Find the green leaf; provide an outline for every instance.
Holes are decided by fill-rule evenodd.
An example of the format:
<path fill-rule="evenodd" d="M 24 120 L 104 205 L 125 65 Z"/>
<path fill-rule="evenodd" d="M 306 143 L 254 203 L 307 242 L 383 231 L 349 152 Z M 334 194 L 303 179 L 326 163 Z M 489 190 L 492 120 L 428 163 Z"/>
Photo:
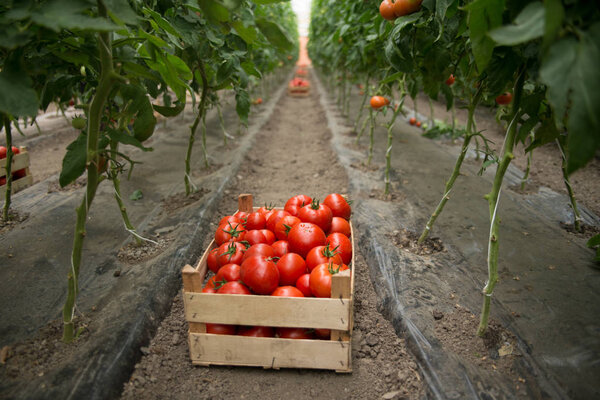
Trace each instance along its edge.
<path fill-rule="evenodd" d="M 243 22 L 238 20 L 233 22 L 232 25 L 238 35 L 248 44 L 254 43 L 257 37 L 257 33 L 256 29 L 252 26 L 246 27 Z"/>
<path fill-rule="evenodd" d="M 587 34 L 583 35 L 578 48 L 577 60 L 572 71 L 572 92 L 570 98 L 572 102 L 569 112 L 567 127 L 568 131 L 568 157 L 567 170 L 569 174 L 586 165 L 594 156 L 600 145 L 600 22 L 592 26 Z"/>
<path fill-rule="evenodd" d="M 475 0 L 464 7 L 468 12 L 468 19 L 467 19 L 473 54 L 479 71 L 484 71 L 491 58 L 495 44 L 493 40 L 488 36 L 488 32 L 492 29 L 498 27 L 502 24 L 502 14 L 504 10 L 504 0 Z"/>
<path fill-rule="evenodd" d="M 236 91 L 236 111 L 239 117 L 243 123 L 247 123 L 250 106 L 250 100 L 248 92 L 245 90 L 241 89 Z"/>
<path fill-rule="evenodd" d="M 500 27 L 489 32 L 490 37 L 498 44 L 506 46 L 514 46 L 541 37 L 544 33 L 545 10 L 544 5 L 540 2 L 535 2 L 527 5 L 515 19 L 513 24 Z"/>
<path fill-rule="evenodd" d="M 144 13 L 150 15 L 159 27 L 166 32 L 174 36 L 179 38 L 181 37 L 178 31 L 165 19 L 158 13 L 148 8 L 143 8 Z"/>
<path fill-rule="evenodd" d="M 113 129 L 109 129 L 107 132 L 110 138 L 113 140 L 126 145 L 131 145 L 136 147 L 146 152 L 154 150 L 152 148 L 143 146 L 143 144 L 134 137 L 120 130 Z"/>
<path fill-rule="evenodd" d="M 104 3 L 109 11 L 109 15 L 118 22 L 116 23 L 122 22 L 126 24 L 135 25 L 139 23 L 139 17 L 133 10 L 130 6 L 127 1 L 117 0 L 104 0 Z"/>
<path fill-rule="evenodd" d="M 280 50 L 289 51 L 293 49 L 294 45 L 292 41 L 288 36 L 285 30 L 277 23 L 269 20 L 263 17 L 258 17 L 260 18 L 256 18 L 256 23 L 259 29 L 271 44 Z"/>
<path fill-rule="evenodd" d="M 250 61 L 245 61 L 240 65 L 247 74 L 255 76 L 260 79 L 263 75 L 258 70 L 254 64 Z"/>
<path fill-rule="evenodd" d="M 59 183 L 62 188 L 73 182 L 84 173 L 86 167 L 87 155 L 87 135 L 81 133 L 74 141 L 67 146 L 67 150 L 63 159 L 61 172 L 59 178 Z"/>
<path fill-rule="evenodd" d="M 557 42 L 551 46 L 547 55 L 543 60 L 540 69 L 540 79 L 547 87 L 547 98 L 553 108 L 557 121 L 557 125 L 562 126 L 566 114 L 571 84 L 571 72 L 576 61 L 578 44 L 576 40 L 572 38 L 567 38 Z"/>
<path fill-rule="evenodd" d="M 139 200 L 143 198 L 143 194 L 141 190 L 140 189 L 136 189 L 130 196 L 130 200 L 135 201 Z"/>
<path fill-rule="evenodd" d="M 529 152 L 536 148 L 544 145 L 554 141 L 561 135 L 557 128 L 552 118 L 546 118 L 542 120 L 540 125 L 535 131 L 534 136 L 534 140 L 525 150 L 525 152 Z"/>
<path fill-rule="evenodd" d="M 545 50 L 554 42 L 562 26 L 565 15 L 565 11 L 562 4 L 561 0 L 545 0 L 544 3 L 546 9 L 545 14 L 545 26 L 543 46 Z"/>
<path fill-rule="evenodd" d="M 170 107 L 157 105 L 153 105 L 154 110 L 166 117 L 172 117 L 178 115 L 182 112 L 185 107 L 185 103 L 183 102 L 176 102 L 174 107 Z"/>
<path fill-rule="evenodd" d="M 134 136 L 137 141 L 142 142 L 148 139 L 154 132 L 156 121 L 153 113 L 153 109 L 145 90 L 141 86 L 133 85 L 121 85 L 120 88 L 121 95 L 126 103 L 126 107 L 123 111 L 132 118 L 134 118 L 133 129 Z M 127 143 L 130 144 L 136 145 L 133 143 Z"/>
<path fill-rule="evenodd" d="M 255 3 L 258 4 L 262 4 L 262 5 L 278 3 L 287 1 L 289 0 L 251 0 Z"/>
<path fill-rule="evenodd" d="M 22 71 L 18 61 L 13 61 L 5 60 L 4 68 L 0 73 L 0 112 L 8 114 L 14 117 L 33 116 L 37 116 L 38 106 L 37 92 L 32 88 L 31 79 Z"/>
<path fill-rule="evenodd" d="M 82 0 L 51 0 L 41 8 L 32 12 L 31 19 L 36 23 L 57 32 L 63 29 L 72 29 L 102 31 L 110 31 L 117 30 L 121 27 L 104 18 L 96 18 L 87 16 L 84 12 L 88 9 L 87 3 Z"/>
<path fill-rule="evenodd" d="M 228 9 L 224 5 L 219 2 L 215 0 L 198 0 L 198 4 L 208 19 L 212 20 L 214 22 L 227 22 L 230 18 L 230 14 Z"/>

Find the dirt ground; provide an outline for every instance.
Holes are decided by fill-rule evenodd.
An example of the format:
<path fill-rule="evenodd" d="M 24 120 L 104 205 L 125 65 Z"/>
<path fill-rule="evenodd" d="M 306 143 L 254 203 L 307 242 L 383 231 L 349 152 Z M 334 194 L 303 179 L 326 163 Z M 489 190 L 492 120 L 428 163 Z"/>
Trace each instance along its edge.
<path fill-rule="evenodd" d="M 371 284 L 365 263 L 359 255 L 356 267 L 356 289 L 355 320 L 353 336 L 353 374 L 347 375 L 324 371 L 294 370 L 271 371 L 253 368 L 221 367 L 196 367 L 190 364 L 187 341 L 187 325 L 184 320 L 181 296 L 175 297 L 170 314 L 162 323 L 157 334 L 148 348 L 143 350 L 146 354 L 137 365 L 129 381 L 124 386 L 123 398 L 240 398 L 252 399 L 281 398 L 309 399 L 316 398 L 351 398 L 356 399 L 379 398 L 421 398 L 424 392 L 422 378 L 413 359 L 409 354 L 403 339 L 397 337 L 392 325 L 377 311 L 377 298 Z M 237 206 L 237 193 L 251 193 L 255 194 L 255 205 L 270 203 L 283 205 L 291 195 L 304 193 L 321 199 L 331 192 L 347 192 L 347 176 L 329 145 L 330 136 L 323 112 L 319 108 L 317 93 L 307 98 L 292 98 L 285 95 L 276 107 L 271 119 L 257 139 L 254 149 L 249 152 L 234 185 L 227 189 L 230 194 L 214 220 L 233 212 Z"/>
<path fill-rule="evenodd" d="M 364 257 L 357 248 L 357 254 L 354 316 L 355 320 L 352 343 L 353 373 L 345 375 L 326 371 L 300 370 L 264 370 L 256 368 L 216 367 L 194 367 L 189 360 L 186 323 L 183 316 L 183 306 L 180 293 L 173 300 L 170 312 L 161 323 L 156 334 L 147 347 L 141 347 L 141 358 L 123 387 L 122 398 L 131 399 L 178 398 L 243 398 L 247 399 L 286 398 L 418 399 L 426 395 L 425 380 L 402 335 L 398 336 L 392 324 L 381 314 L 382 304 L 376 292 Z M 331 192 L 348 193 L 349 187 L 348 178 L 330 145 L 331 134 L 317 93 L 313 92 L 309 98 L 291 98 L 285 95 L 279 101 L 271 118 L 244 159 L 241 169 L 225 190 L 225 199 L 213 221 L 236 210 L 238 193 L 254 193 L 256 206 L 265 203 L 283 204 L 291 195 L 304 193 L 321 199 Z M 461 308 L 432 315 L 437 336 L 444 345 L 480 365 L 495 370 L 497 365 L 487 355 L 493 346 L 496 351 L 511 338 L 508 332 L 499 327 L 495 330 L 501 337 L 492 344 L 470 337 L 460 337 L 461 333 L 473 330 L 475 316 Z M 0 362 L 7 377 L 25 372 L 39 376 L 54 364 L 52 360 L 67 357 L 70 349 L 60 343 L 60 324 L 53 323 L 41 331 L 36 338 L 0 353 Z M 65 147 L 78 134 L 59 116 L 54 116 L 48 124 L 56 135 L 40 136 L 26 142 L 36 161 L 30 167 L 36 183 L 59 172 Z M 537 150 L 533 160 L 530 185 L 547 186 L 559 192 L 564 192 L 558 151 L 550 145 Z M 596 159 L 589 166 L 573 175 L 572 181 L 578 200 L 594 212 L 600 215 L 600 162 Z M 489 109 L 480 109 L 477 114 L 479 129 L 484 129 L 498 146 L 502 144 L 502 133 Z M 145 259 L 139 248 L 118 256 L 128 263 L 135 263 Z M 518 392 L 521 377 L 509 368 L 498 365 L 502 373 L 511 374 Z M 443 105 L 434 102 L 436 118 L 449 118 Z M 429 105 L 425 98 L 419 98 L 418 110 L 427 115 Z M 167 202 L 176 208 L 187 206 L 184 199 L 177 198 Z M 523 169 L 527 159 L 518 151 L 515 165 Z M 459 120 L 464 124 L 467 113 L 457 109 Z M 159 239 L 167 245 L 170 238 L 168 233 Z M 436 252 L 442 244 L 435 243 L 431 246 Z M 205 237 L 204 248 L 212 237 Z M 405 239 L 393 238 L 401 243 Z"/>
<path fill-rule="evenodd" d="M 529 179 L 525 187 L 525 191 L 534 190 L 540 186 L 546 186 L 559 193 L 567 194 L 561 168 L 562 158 L 556 143 L 549 143 L 534 150 L 530 170 Z M 597 156 L 584 168 L 577 171 L 570 176 L 571 184 L 577 201 L 584 205 L 596 215 L 600 215 L 600 160 Z M 495 110 L 484 107 L 479 107 L 475 114 L 477 129 L 482 130 L 485 137 L 491 141 L 493 150 L 498 153 L 501 149 L 504 139 L 505 131 L 501 125 L 496 121 Z M 512 163 L 522 171 L 526 170 L 528 157 L 524 150 L 530 142 L 526 142 L 526 146 L 519 142 L 516 147 L 515 156 Z M 445 103 L 434 101 L 434 118 L 450 124 L 452 119 L 450 111 L 446 111 Z M 429 98 L 423 94 L 417 97 L 417 111 L 430 120 Z M 457 122 L 459 126 L 466 126 L 467 118 L 467 110 L 456 106 L 456 113 Z M 408 96 L 405 102 L 407 107 L 414 109 L 414 104 Z M 512 188 L 521 191 L 520 187 Z"/>

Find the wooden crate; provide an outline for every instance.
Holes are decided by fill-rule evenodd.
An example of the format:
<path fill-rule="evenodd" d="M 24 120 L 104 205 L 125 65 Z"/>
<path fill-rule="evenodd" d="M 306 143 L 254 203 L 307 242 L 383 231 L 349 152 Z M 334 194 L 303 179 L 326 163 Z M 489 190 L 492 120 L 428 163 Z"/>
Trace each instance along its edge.
<path fill-rule="evenodd" d="M 288 84 L 288 95 L 292 96 L 293 97 L 305 97 L 309 96 L 310 92 L 310 86 L 294 86 L 290 84 Z"/>
<path fill-rule="evenodd" d="M 18 170 L 25 169 L 26 171 L 26 176 L 20 178 L 12 181 L 11 192 L 15 193 L 28 187 L 33 184 L 33 177 L 32 177 L 29 169 L 30 161 L 29 153 L 25 147 L 19 147 L 20 153 L 18 154 L 14 154 L 11 165 L 11 171 L 14 172 Z M 6 159 L 2 159 L 0 162 L 0 177 L 6 177 Z M 0 198 L 3 199 L 6 189 L 6 185 L 0 186 Z"/>
<path fill-rule="evenodd" d="M 216 245 L 213 240 L 195 267 L 187 265 L 182 270 L 185 317 L 189 325 L 189 345 L 192 364 L 205 366 L 214 365 L 254 366 L 270 369 L 289 368 L 303 368 L 326 369 L 347 373 L 352 371 L 351 360 L 351 336 L 353 321 L 354 255 L 351 264 L 352 268 L 332 276 L 332 298 L 295 298 L 252 295 L 206 294 L 201 292 L 207 269 L 207 255 Z M 318 340 L 251 337 L 207 334 L 205 323 L 212 323 L 256 326 L 318 328 L 331 330 L 330 340 Z M 239 195 L 239 210 L 249 212 L 253 211 L 251 195 Z"/>

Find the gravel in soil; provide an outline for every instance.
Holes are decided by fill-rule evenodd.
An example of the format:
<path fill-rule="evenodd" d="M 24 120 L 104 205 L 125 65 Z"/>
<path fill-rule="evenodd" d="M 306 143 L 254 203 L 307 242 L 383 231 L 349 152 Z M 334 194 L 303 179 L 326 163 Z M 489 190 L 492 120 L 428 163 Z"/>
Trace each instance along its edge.
<path fill-rule="evenodd" d="M 427 237 L 423 243 L 419 245 L 418 240 L 421 235 L 406 229 L 400 229 L 402 230 L 395 231 L 390 237 L 398 247 L 418 255 L 429 255 L 441 252 L 445 249 L 441 240 L 441 239 L 434 237 Z"/>
<path fill-rule="evenodd" d="M 337 374 L 331 371 L 284 369 L 276 371 L 242 367 L 199 367 L 191 365 L 187 340 L 187 323 L 184 318 L 182 300 L 180 294 L 174 299 L 170 314 L 164 319 L 157 333 L 148 346 L 141 349 L 142 357 L 124 388 L 122 397 L 127 399 L 190 398 L 237 398 L 254 399 L 277 398 L 312 399 L 316 398 L 365 399 L 381 398 L 392 399 L 406 398 L 415 399 L 424 396 L 424 384 L 413 357 L 408 353 L 404 339 L 397 336 L 392 325 L 378 311 L 378 300 L 371 283 L 367 267 L 361 255 L 356 253 L 355 282 L 354 328 L 352 340 L 353 374 Z M 255 146 L 249 153 L 238 174 L 225 192 L 226 196 L 214 221 L 233 212 L 237 207 L 237 195 L 241 193 L 253 193 L 255 206 L 267 203 L 281 205 L 294 194 L 306 194 L 321 199 L 331 192 L 345 193 L 348 189 L 347 176 L 329 145 L 330 133 L 316 94 L 312 93 L 308 98 L 292 98 L 284 95 L 264 129 L 257 137 Z M 212 237 L 207 237 L 204 246 L 208 245 Z"/>
<path fill-rule="evenodd" d="M 13 209 L 9 210 L 8 218 L 6 221 L 0 214 L 0 234 L 1 234 L 14 228 L 27 219 L 29 215 L 25 213 L 20 213 Z"/>

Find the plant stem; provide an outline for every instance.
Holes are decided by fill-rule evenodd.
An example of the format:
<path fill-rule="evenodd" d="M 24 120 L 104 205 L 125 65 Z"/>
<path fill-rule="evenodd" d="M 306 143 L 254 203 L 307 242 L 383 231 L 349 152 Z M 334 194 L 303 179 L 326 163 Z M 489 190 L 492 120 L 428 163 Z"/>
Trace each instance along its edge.
<path fill-rule="evenodd" d="M 429 234 L 436 220 L 442 212 L 445 205 L 449 198 L 449 194 L 456 180 L 460 174 L 460 170 L 473 135 L 473 128 L 474 112 L 481 97 L 481 92 L 479 91 L 472 99 L 468 108 L 468 117 L 465 137 L 462 145 L 460 154 L 456 161 L 452 174 L 446 184 L 443 196 L 435 210 L 429 219 L 417 242 L 418 244 L 422 244 Z"/>
<path fill-rule="evenodd" d="M 527 156 L 527 163 L 526 170 L 522 178 L 521 183 L 521 190 L 524 190 L 525 188 L 526 183 L 529 177 L 531 168 L 532 160 L 532 156 L 533 152 L 531 151 L 530 150 Z M 533 131 L 529 136 L 530 140 L 530 144 L 533 141 L 534 137 Z"/>
<path fill-rule="evenodd" d="M 365 104 L 368 97 L 368 88 L 370 75 L 370 71 L 367 75 L 367 76 L 363 91 L 363 96 L 362 100 L 357 117 L 354 124 L 354 131 L 356 131 L 361 118 L 364 111 Z"/>
<path fill-rule="evenodd" d="M 374 131 L 376 120 L 376 116 L 374 113 L 372 108 L 370 108 L 369 111 L 369 119 L 370 123 L 369 136 L 369 152 L 368 156 L 367 165 L 370 165 L 372 158 L 373 154 L 374 140 Z"/>
<path fill-rule="evenodd" d="M 403 103 L 403 95 L 400 102 L 396 107 L 393 112 L 392 118 L 389 123 L 387 127 L 387 146 L 385 158 L 386 158 L 386 165 L 384 183 L 385 181 L 385 187 L 384 194 L 388 195 L 390 191 L 390 182 L 391 158 L 393 139 L 393 129 L 395 121 L 399 113 L 401 112 Z"/>
<path fill-rule="evenodd" d="M 433 100 L 430 98 L 428 98 L 430 110 L 430 124 L 433 128 L 434 124 L 434 107 Z"/>
<path fill-rule="evenodd" d="M 207 151 L 207 136 L 206 117 L 206 113 L 204 113 L 202 117 L 202 147 L 203 155 L 205 166 L 205 168 L 208 168 L 209 166 Z"/>
<path fill-rule="evenodd" d="M 5 165 L 6 176 L 5 193 L 5 201 L 2 213 L 3 219 L 4 221 L 8 221 L 9 217 L 9 209 L 11 204 L 12 186 L 12 162 L 13 158 L 12 143 L 11 124 L 11 120 L 9 116 L 3 113 L 2 118 L 5 130 L 6 143 L 7 151 Z"/>
<path fill-rule="evenodd" d="M 571 208 L 573 209 L 574 215 L 574 227 L 577 232 L 581 232 L 581 217 L 578 209 L 577 202 L 574 195 L 574 192 L 570 183 L 570 179 L 567 170 L 567 162 L 566 153 L 564 149 L 564 146 L 560 139 L 556 139 L 556 142 L 559 148 L 561 155 L 562 159 L 561 170 L 562 168 L 563 179 L 566 186 L 570 201 Z"/>
<path fill-rule="evenodd" d="M 115 193 L 114 196 L 117 203 L 124 223 L 127 230 L 131 233 L 135 240 L 137 246 L 141 246 L 142 242 L 141 238 L 137 233 L 135 228 L 131 222 L 128 216 L 127 210 L 122 199 L 120 188 L 120 184 L 119 173 L 117 166 L 114 160 L 117 156 L 118 148 L 118 142 L 112 140 L 110 145 L 111 149 L 111 165 L 109 171 L 111 181 L 112 180 Z"/>
<path fill-rule="evenodd" d="M 193 146 L 195 140 L 195 136 L 198 125 L 203 117 L 205 110 L 205 106 L 208 89 L 208 83 L 203 62 L 200 60 L 198 64 L 202 80 L 202 91 L 201 100 L 199 104 L 197 113 L 194 121 L 190 128 L 190 135 L 188 141 L 188 145 L 185 162 L 185 173 L 184 180 L 186 192 L 186 196 L 190 195 L 193 190 L 193 184 L 190 177 L 191 169 L 191 158 Z"/>
<path fill-rule="evenodd" d="M 105 104 L 115 83 L 113 69 L 111 37 L 109 32 L 98 33 L 98 41 L 101 66 L 98 86 L 95 94 L 91 102 L 88 123 L 87 146 L 87 180 L 85 196 L 76 211 L 77 216 L 71 260 L 71 270 L 68 275 L 68 285 L 67 298 L 63 310 L 63 342 L 70 343 L 75 339 L 74 318 L 76 296 L 78 292 L 78 279 L 81 262 L 83 243 L 86 233 L 85 228 L 87 216 L 98 187 L 98 146 L 100 126 Z M 107 18 L 107 10 L 102 0 L 98 0 L 98 13 L 100 17 Z"/>
<path fill-rule="evenodd" d="M 483 290 L 484 298 L 477 335 L 481 337 L 484 335 L 487 329 L 490 311 L 491 298 L 498 279 L 499 230 L 499 219 L 497 213 L 500 193 L 504 176 L 509 165 L 514 157 L 514 147 L 516 139 L 522 92 L 526 74 L 524 66 L 520 70 L 514 89 L 514 98 L 511 113 L 511 121 L 508 127 L 500 161 L 497 167 L 491 192 L 484 197 L 488 200 L 490 216 L 490 231 L 489 235 L 487 260 L 488 268 L 488 280 Z"/>
<path fill-rule="evenodd" d="M 222 128 L 223 140 L 223 144 L 226 145 L 227 145 L 227 134 L 223 117 L 221 110 L 220 103 L 221 102 L 217 101 L 216 106 L 218 114 L 220 124 L 221 130 Z"/>

